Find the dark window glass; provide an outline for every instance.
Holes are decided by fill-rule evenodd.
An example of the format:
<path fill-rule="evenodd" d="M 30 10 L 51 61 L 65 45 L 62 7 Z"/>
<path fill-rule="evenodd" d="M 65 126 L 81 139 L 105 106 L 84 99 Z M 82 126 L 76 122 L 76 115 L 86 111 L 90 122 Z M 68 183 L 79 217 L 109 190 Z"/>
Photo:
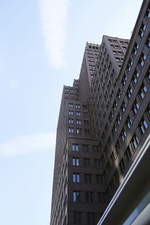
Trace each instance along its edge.
<path fill-rule="evenodd" d="M 132 95 L 133 91 L 133 90 L 130 86 L 127 91 L 127 95 L 128 99 L 130 99 Z"/>
<path fill-rule="evenodd" d="M 122 159 L 119 164 L 119 166 L 121 173 L 124 173 L 125 169 L 125 166 L 124 159 Z"/>
<path fill-rule="evenodd" d="M 93 212 L 88 212 L 87 215 L 87 224 L 90 225 L 95 225 L 96 224 L 95 213 Z"/>
<path fill-rule="evenodd" d="M 124 142 L 127 135 L 126 131 L 125 130 L 124 128 L 121 133 L 122 142 L 123 140 Z"/>
<path fill-rule="evenodd" d="M 69 103 L 68 106 L 69 108 L 73 108 L 74 106 L 74 104 L 73 103 Z"/>
<path fill-rule="evenodd" d="M 72 128 L 68 128 L 68 132 L 71 134 L 74 133 L 74 129 Z"/>
<path fill-rule="evenodd" d="M 126 123 L 127 127 L 130 129 L 132 125 L 132 121 L 130 117 L 128 117 Z"/>
<path fill-rule="evenodd" d="M 115 145 L 115 147 L 117 155 L 121 154 L 120 153 L 120 144 L 118 140 Z"/>
<path fill-rule="evenodd" d="M 82 221 L 81 216 L 82 218 L 82 213 L 77 211 L 74 211 L 73 214 L 73 220 L 74 224 L 79 225 L 77 224 L 81 224 L 81 219 Z"/>
<path fill-rule="evenodd" d="M 144 33 L 146 29 L 146 24 L 142 24 L 140 28 L 139 33 L 140 37 L 143 37 Z"/>
<path fill-rule="evenodd" d="M 145 61 L 147 58 L 147 56 L 143 53 L 142 53 L 140 58 L 139 61 L 140 65 L 143 67 L 145 63 Z"/>
<path fill-rule="evenodd" d="M 139 96 L 143 99 L 145 96 L 148 90 L 146 86 L 144 85 L 146 84 L 142 84 L 142 85 L 139 92 Z"/>
<path fill-rule="evenodd" d="M 121 106 L 121 111 L 124 113 L 126 109 L 126 105 L 124 101 Z"/>
<path fill-rule="evenodd" d="M 73 202 L 79 202 L 80 200 L 80 192 L 78 191 L 74 191 L 73 194 L 72 198 L 73 196 Z"/>
<path fill-rule="evenodd" d="M 75 166 L 79 166 L 80 165 L 80 161 L 79 158 L 73 158 L 72 161 L 72 165 Z"/>
<path fill-rule="evenodd" d="M 76 173 L 73 173 L 72 179 L 73 183 L 79 183 L 80 181 L 80 174 Z"/>
<path fill-rule="evenodd" d="M 145 17 L 146 16 L 148 18 L 150 18 L 150 3 L 147 9 Z"/>
<path fill-rule="evenodd" d="M 146 46 L 149 48 L 150 48 L 150 32 L 146 42 Z"/>
<path fill-rule="evenodd" d="M 138 48 L 139 47 L 137 43 L 135 43 L 133 49 L 132 53 L 135 55 L 136 55 Z"/>
<path fill-rule="evenodd" d="M 100 175 L 96 175 L 96 182 L 97 184 L 101 184 L 102 182 L 102 176 Z"/>
<path fill-rule="evenodd" d="M 100 159 L 94 159 L 94 163 L 95 167 L 100 168 L 101 168 L 102 164 Z"/>
<path fill-rule="evenodd" d="M 140 142 L 138 137 L 135 135 L 134 135 L 131 141 L 131 145 L 133 152 L 136 150 Z"/>
<path fill-rule="evenodd" d="M 134 114 L 136 115 L 137 114 L 140 107 L 139 103 L 135 100 L 135 101 L 132 108 Z"/>
<path fill-rule="evenodd" d="M 138 80 L 139 76 L 139 71 L 138 73 L 136 69 L 135 72 L 134 72 L 132 80 L 134 84 L 136 84 Z"/>
<path fill-rule="evenodd" d="M 144 134 L 146 131 L 149 125 L 147 120 L 143 119 L 142 119 L 139 125 L 139 127 L 141 134 Z"/>
<path fill-rule="evenodd" d="M 80 116 L 82 114 L 78 111 L 74 112 L 76 113 L 76 116 Z"/>
<path fill-rule="evenodd" d="M 72 116 L 73 114 L 74 116 L 74 112 L 73 111 L 69 111 L 68 114 Z"/>
<path fill-rule="evenodd" d="M 91 192 L 85 192 L 85 196 L 86 202 L 91 203 L 93 203 L 94 199 L 93 197 L 94 195 L 93 194 L 95 193 Z"/>
<path fill-rule="evenodd" d="M 149 68 L 146 74 L 146 79 L 147 77 L 148 82 L 150 82 L 150 68 Z"/>
<path fill-rule="evenodd" d="M 85 167 L 89 167 L 90 165 L 90 159 L 88 158 L 84 158 L 83 161 L 83 163 Z"/>
<path fill-rule="evenodd" d="M 131 160 L 131 156 L 132 156 L 130 148 L 128 147 L 125 152 L 125 157 L 127 161 L 130 161 Z"/>
<path fill-rule="evenodd" d="M 73 119 L 69 119 L 68 122 L 69 124 L 73 124 L 74 122 L 74 120 Z"/>
<path fill-rule="evenodd" d="M 88 145 L 83 144 L 82 147 L 83 151 L 87 152 L 89 149 Z"/>
<path fill-rule="evenodd" d="M 84 175 L 85 181 L 85 183 L 90 184 L 92 183 L 92 175 L 90 174 L 86 174 Z"/>
<path fill-rule="evenodd" d="M 79 145 L 77 144 L 72 144 L 72 151 L 78 151 L 79 149 Z"/>
<path fill-rule="evenodd" d="M 127 78 L 126 74 L 125 73 L 122 79 L 122 81 L 121 81 L 123 86 L 126 84 Z"/>

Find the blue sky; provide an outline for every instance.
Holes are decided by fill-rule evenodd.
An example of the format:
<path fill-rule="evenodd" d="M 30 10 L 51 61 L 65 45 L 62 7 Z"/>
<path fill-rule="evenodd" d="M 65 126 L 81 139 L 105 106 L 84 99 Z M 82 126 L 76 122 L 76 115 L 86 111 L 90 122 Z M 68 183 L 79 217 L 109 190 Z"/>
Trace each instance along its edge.
<path fill-rule="evenodd" d="M 58 116 L 62 90 L 64 84 L 71 85 L 74 78 L 78 78 L 86 41 L 100 43 L 103 34 L 125 38 L 129 38 L 133 29 L 142 1 L 143 0 L 128 0 L 124 1 L 116 0 L 112 1 L 90 0 L 32 0 L 28 1 L 24 0 L 2 1 L 0 2 L 0 25 L 1 29 L 0 42 L 0 101 L 1 105 L 0 109 L 0 224 L 6 225 L 10 224 L 15 225 L 48 225 L 50 217 L 50 205 L 52 184 L 55 138 Z"/>

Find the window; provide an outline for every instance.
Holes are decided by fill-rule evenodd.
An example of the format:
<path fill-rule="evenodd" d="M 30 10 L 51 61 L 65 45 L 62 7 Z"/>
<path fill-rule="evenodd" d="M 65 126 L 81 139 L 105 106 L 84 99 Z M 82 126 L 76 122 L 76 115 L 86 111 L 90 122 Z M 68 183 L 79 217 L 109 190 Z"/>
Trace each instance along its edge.
<path fill-rule="evenodd" d="M 80 162 L 79 158 L 73 158 L 72 161 L 72 165 L 75 166 L 79 166 Z"/>
<path fill-rule="evenodd" d="M 117 57 L 115 58 L 117 62 L 120 61 L 120 58 Z"/>
<path fill-rule="evenodd" d="M 130 85 L 127 91 L 127 95 L 128 99 L 130 99 L 132 95 L 133 90 L 132 89 Z"/>
<path fill-rule="evenodd" d="M 147 77 L 148 82 L 150 82 L 150 66 L 146 74 L 146 79 Z"/>
<path fill-rule="evenodd" d="M 117 155 L 119 155 L 120 151 L 120 144 L 118 140 L 115 145 L 115 147 Z"/>
<path fill-rule="evenodd" d="M 135 55 L 136 55 L 138 48 L 139 47 L 137 43 L 135 43 L 133 49 L 132 53 Z"/>
<path fill-rule="evenodd" d="M 74 179 L 72 179 L 73 183 L 79 183 L 80 181 L 80 174 L 76 173 L 74 173 L 72 178 Z"/>
<path fill-rule="evenodd" d="M 144 134 L 146 131 L 148 127 L 149 126 L 147 121 L 144 119 L 142 119 L 139 125 L 139 128 L 142 134 Z"/>
<path fill-rule="evenodd" d="M 130 58 L 127 66 L 127 71 L 130 71 L 133 64 L 133 62 Z"/>
<path fill-rule="evenodd" d="M 91 203 L 93 202 L 93 192 L 85 192 L 86 202 Z"/>
<path fill-rule="evenodd" d="M 111 76 L 113 77 L 115 74 L 114 70 L 112 70 Z"/>
<path fill-rule="evenodd" d="M 139 103 L 137 103 L 136 99 L 135 101 L 132 108 L 134 114 L 135 116 L 138 112 L 139 108 L 140 108 Z"/>
<path fill-rule="evenodd" d="M 126 109 L 126 105 L 124 101 L 121 106 L 121 111 L 124 113 Z"/>
<path fill-rule="evenodd" d="M 136 84 L 138 80 L 139 76 L 139 71 L 138 73 L 136 69 L 135 72 L 134 72 L 132 80 L 134 84 Z"/>
<path fill-rule="evenodd" d="M 146 58 L 148 57 L 143 53 L 142 53 L 140 58 L 139 61 L 140 64 L 143 68 Z"/>
<path fill-rule="evenodd" d="M 73 119 L 69 119 L 68 122 L 69 124 L 73 124 L 74 122 L 74 120 Z"/>
<path fill-rule="evenodd" d="M 72 144 L 72 151 L 78 151 L 79 149 L 79 145 L 77 144 Z"/>
<path fill-rule="evenodd" d="M 120 124 L 121 120 L 121 114 L 119 113 L 117 117 L 117 121 L 118 125 Z"/>
<path fill-rule="evenodd" d="M 139 33 L 140 37 L 143 37 L 144 33 L 146 29 L 146 24 L 142 24 L 140 28 Z"/>
<path fill-rule="evenodd" d="M 82 147 L 83 151 L 86 152 L 89 150 L 89 146 L 85 144 L 83 144 Z"/>
<path fill-rule="evenodd" d="M 81 125 L 81 120 L 76 120 L 76 124 L 79 125 Z"/>
<path fill-rule="evenodd" d="M 150 48 L 150 32 L 146 42 L 146 46 L 149 48 Z"/>
<path fill-rule="evenodd" d="M 77 225 L 80 224 L 81 224 L 82 218 L 81 220 L 82 216 L 82 213 L 78 211 L 74 211 L 73 214 L 73 223 Z"/>
<path fill-rule="evenodd" d="M 109 118 L 109 122 L 111 123 L 113 115 L 112 111 L 111 113 L 110 111 Z"/>
<path fill-rule="evenodd" d="M 104 203 L 104 193 L 102 192 L 98 192 L 97 194 L 98 202 L 102 203 L 103 201 Z"/>
<path fill-rule="evenodd" d="M 102 180 L 102 176 L 100 175 L 96 175 L 96 182 L 97 184 L 101 184 Z"/>
<path fill-rule="evenodd" d="M 88 212 L 87 215 L 87 223 L 88 225 L 92 225 L 96 224 L 95 215 L 95 213 L 93 212 Z"/>
<path fill-rule="evenodd" d="M 132 125 L 132 121 L 130 117 L 128 117 L 126 123 L 127 127 L 130 129 Z"/>
<path fill-rule="evenodd" d="M 80 192 L 78 191 L 74 191 L 73 194 L 72 198 L 73 196 L 73 202 L 79 202 L 80 200 Z"/>
<path fill-rule="evenodd" d="M 100 159 L 95 159 L 94 162 L 96 168 L 100 168 L 102 166 L 101 161 Z"/>
<path fill-rule="evenodd" d="M 150 103 L 147 107 L 146 112 L 146 113 L 148 117 L 149 122 L 150 120 Z"/>
<path fill-rule="evenodd" d="M 69 103 L 68 106 L 69 108 L 73 108 L 75 106 L 71 103 Z"/>
<path fill-rule="evenodd" d="M 124 142 L 127 135 L 126 131 L 123 129 L 121 133 L 122 142 L 123 140 Z"/>
<path fill-rule="evenodd" d="M 123 86 L 124 86 L 127 80 L 127 77 L 125 73 L 124 75 L 121 82 Z"/>
<path fill-rule="evenodd" d="M 134 151 L 135 151 L 139 144 L 139 138 L 135 135 L 134 135 L 131 141 L 131 146 L 133 150 Z"/>
<path fill-rule="evenodd" d="M 113 136 L 115 132 L 116 134 L 117 130 L 117 126 L 116 123 L 112 129 L 113 133 Z"/>
<path fill-rule="evenodd" d="M 89 121 L 90 120 L 85 119 L 84 122 L 85 125 L 88 125 Z"/>
<path fill-rule="evenodd" d="M 115 101 L 114 100 L 113 109 L 114 110 L 115 110 L 117 106 L 117 102 Z"/>
<path fill-rule="evenodd" d="M 76 111 L 76 116 L 80 116 L 82 114 L 78 111 Z"/>
<path fill-rule="evenodd" d="M 124 173 L 125 169 L 125 164 L 123 159 L 122 159 L 119 164 L 119 166 L 121 173 Z"/>
<path fill-rule="evenodd" d="M 78 104 L 76 104 L 75 107 L 76 109 L 80 109 L 80 105 Z"/>
<path fill-rule="evenodd" d="M 117 98 L 120 99 L 121 95 L 121 90 L 119 89 L 117 94 Z"/>
<path fill-rule="evenodd" d="M 84 175 L 85 181 L 86 184 L 91 184 L 92 180 L 92 175 L 90 174 L 86 174 Z"/>
<path fill-rule="evenodd" d="M 76 134 L 80 134 L 81 130 L 82 129 L 78 128 L 76 130 Z"/>
<path fill-rule="evenodd" d="M 116 157 L 115 153 L 113 152 L 112 152 L 110 157 L 113 163 L 115 161 Z"/>
<path fill-rule="evenodd" d="M 69 134 L 70 134 L 74 133 L 74 129 L 72 128 L 68 128 L 68 130 Z"/>
<path fill-rule="evenodd" d="M 74 113 L 73 111 L 69 111 L 68 113 L 71 117 L 72 115 L 73 117 Z"/>
<path fill-rule="evenodd" d="M 102 140 L 106 139 L 105 138 L 105 133 L 103 131 L 102 136 Z"/>
<path fill-rule="evenodd" d="M 150 5 L 147 9 L 146 13 L 146 17 L 149 18 L 150 18 Z"/>
<path fill-rule="evenodd" d="M 146 86 L 143 84 L 142 85 L 139 92 L 139 96 L 143 99 L 145 96 L 147 92 L 148 91 Z"/>
<path fill-rule="evenodd" d="M 89 167 L 90 165 L 90 159 L 88 158 L 84 158 L 83 161 L 85 167 Z"/>
<path fill-rule="evenodd" d="M 132 155 L 129 147 L 128 147 L 125 152 L 125 157 L 127 161 L 130 161 Z"/>

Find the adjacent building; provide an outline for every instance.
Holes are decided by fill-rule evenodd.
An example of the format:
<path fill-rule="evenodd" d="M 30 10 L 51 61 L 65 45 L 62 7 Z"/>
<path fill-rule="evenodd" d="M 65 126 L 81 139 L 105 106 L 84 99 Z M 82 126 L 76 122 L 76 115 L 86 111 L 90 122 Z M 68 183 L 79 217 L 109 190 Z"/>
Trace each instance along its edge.
<path fill-rule="evenodd" d="M 128 217 L 140 202 L 142 202 L 145 196 L 149 196 L 149 180 L 146 175 L 143 177 L 145 182 L 144 186 L 139 184 L 140 178 L 142 174 L 150 169 L 147 158 L 149 154 L 150 114 L 150 0 L 144 0 L 130 41 L 126 39 L 104 36 L 100 45 L 89 43 L 86 44 L 80 75 L 78 80 L 74 80 L 73 86 L 64 86 L 63 91 L 58 123 L 57 132 L 55 160 L 54 175 L 50 225 L 80 225 L 122 224 L 127 221 Z M 131 192 L 138 184 L 137 193 L 142 197 L 137 198 L 137 196 L 131 198 Z M 116 206 L 119 206 L 120 211 L 117 222 L 116 221 Z M 125 199 L 132 199 L 130 207 L 123 207 L 127 203 Z M 129 181 L 134 181 L 133 187 Z"/>

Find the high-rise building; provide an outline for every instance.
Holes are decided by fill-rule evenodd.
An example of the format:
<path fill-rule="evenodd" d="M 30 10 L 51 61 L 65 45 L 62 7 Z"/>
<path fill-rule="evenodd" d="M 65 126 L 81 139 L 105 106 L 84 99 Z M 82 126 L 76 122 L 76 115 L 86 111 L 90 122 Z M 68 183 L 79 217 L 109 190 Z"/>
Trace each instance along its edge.
<path fill-rule="evenodd" d="M 149 155 L 150 113 L 150 0 L 144 0 L 132 35 L 130 40 L 107 36 L 103 36 L 101 45 L 87 43 L 83 59 L 79 80 L 74 80 L 73 86 L 64 86 L 63 91 L 58 123 L 57 132 L 54 174 L 51 215 L 51 220 L 50 225 L 88 225 L 105 224 L 118 225 L 123 223 L 140 202 L 149 199 L 148 191 L 150 186 L 147 172 L 141 179 L 144 183 L 144 187 L 138 183 L 143 172 L 146 172 L 150 167 L 147 159 Z M 136 187 L 135 184 L 138 185 L 137 192 L 140 196 L 131 197 L 131 190 Z M 120 205 L 120 209 L 117 221 L 115 221 L 117 204 Z M 132 200 L 130 205 L 124 200 L 131 198 Z M 129 176 L 132 182 L 127 181 L 127 176 L 129 180 Z M 144 162 L 145 167 L 141 168 Z M 125 181 L 129 184 L 125 186 Z M 125 203 L 129 206 L 125 208 Z"/>

